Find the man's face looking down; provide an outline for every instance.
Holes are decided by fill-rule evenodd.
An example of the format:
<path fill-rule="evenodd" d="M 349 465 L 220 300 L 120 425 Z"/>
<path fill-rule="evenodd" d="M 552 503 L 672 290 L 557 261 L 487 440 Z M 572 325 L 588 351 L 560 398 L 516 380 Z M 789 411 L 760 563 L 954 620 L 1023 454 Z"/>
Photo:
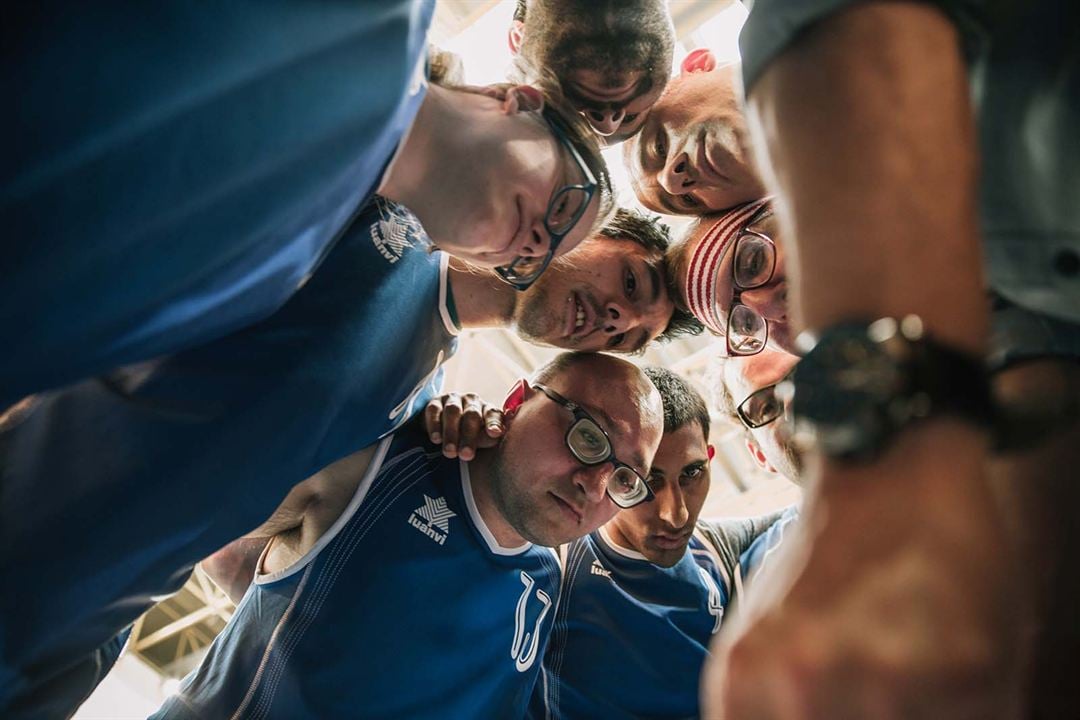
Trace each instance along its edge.
<path fill-rule="evenodd" d="M 674 46 L 674 29 L 665 0 L 621 0 L 617 2 L 590 0 L 531 0 L 526 4 L 520 3 L 508 35 L 510 49 L 529 69 L 525 75 L 550 74 L 557 80 L 568 100 L 585 118 L 607 145 L 621 142 L 640 130 L 648 111 L 662 94 L 670 76 Z"/>
<path fill-rule="evenodd" d="M 606 493 L 614 468 L 610 462 L 588 467 L 575 458 L 566 443 L 566 434 L 575 419 L 570 411 L 526 383 L 506 401 L 506 433 L 492 460 L 492 494 L 502 517 L 525 539 L 541 545 L 556 546 L 588 534 L 612 518 L 619 509 Z M 646 477 L 662 433 L 663 418 L 660 395 L 641 371 L 629 363 L 610 356 L 592 354 L 543 383 L 590 414 L 610 437 L 616 458 Z"/>
<path fill-rule="evenodd" d="M 671 567 L 683 557 L 710 487 L 709 448 L 701 424 L 691 421 L 675 430 L 664 434 L 652 464 L 649 480 L 655 498 L 651 501 L 622 511 L 605 526 L 616 544 L 639 553 L 652 563 L 662 567 Z"/>
<path fill-rule="evenodd" d="M 629 352 L 639 349 L 662 333 L 670 321 L 675 307 L 667 291 L 662 255 L 632 240 L 594 236 L 571 253 L 556 260 L 528 291 L 523 293 L 515 308 L 513 322 L 517 333 L 529 341 L 575 350 Z"/>
<path fill-rule="evenodd" d="M 722 379 L 735 406 L 739 406 L 753 393 L 761 391 L 766 395 L 760 401 L 764 403 L 783 403 L 767 390 L 786 378 L 798 361 L 797 357 L 785 352 L 767 348 L 757 355 L 729 359 L 723 363 Z M 791 440 L 791 420 L 790 415 L 786 407 L 776 420 L 757 428 L 746 428 L 755 445 L 748 448 L 758 464 L 767 470 L 775 471 L 796 484 L 800 481 L 803 464 L 801 455 Z"/>
<path fill-rule="evenodd" d="M 765 190 L 752 164 L 746 125 L 736 94 L 737 65 L 718 66 L 710 50 L 698 49 L 690 53 L 682 63 L 680 74 L 669 82 L 665 92 L 650 111 L 640 132 L 624 145 L 624 159 L 637 197 L 644 206 L 656 212 L 681 215 L 699 215 L 722 210 L 763 197 Z"/>
<path fill-rule="evenodd" d="M 725 335 L 728 331 L 727 322 L 733 303 L 744 305 L 766 322 L 768 346 L 794 353 L 794 330 L 788 315 L 788 285 L 786 275 L 786 256 L 779 225 L 767 201 L 742 222 L 732 222 L 740 214 L 746 215 L 753 206 L 741 206 L 724 214 L 701 217 L 688 227 L 682 241 L 673 247 L 667 258 L 679 295 L 678 300 L 716 334 Z M 736 254 L 739 236 L 747 230 L 769 239 L 772 244 L 774 261 L 771 277 L 760 286 L 741 290 L 735 286 L 733 267 L 736 262 L 744 265 L 757 262 L 753 253 Z"/>

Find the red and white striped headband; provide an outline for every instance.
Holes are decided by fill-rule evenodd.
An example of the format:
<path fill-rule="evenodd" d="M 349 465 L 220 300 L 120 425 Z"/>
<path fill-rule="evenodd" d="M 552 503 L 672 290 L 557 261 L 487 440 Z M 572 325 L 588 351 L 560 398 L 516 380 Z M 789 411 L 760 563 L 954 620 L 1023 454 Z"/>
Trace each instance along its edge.
<path fill-rule="evenodd" d="M 686 284 L 689 308 L 693 315 L 710 330 L 719 335 L 725 334 L 724 319 L 718 317 L 716 310 L 716 271 L 726 250 L 758 211 L 772 200 L 770 196 L 735 208 L 721 215 L 705 233 L 695 250 L 688 266 Z"/>

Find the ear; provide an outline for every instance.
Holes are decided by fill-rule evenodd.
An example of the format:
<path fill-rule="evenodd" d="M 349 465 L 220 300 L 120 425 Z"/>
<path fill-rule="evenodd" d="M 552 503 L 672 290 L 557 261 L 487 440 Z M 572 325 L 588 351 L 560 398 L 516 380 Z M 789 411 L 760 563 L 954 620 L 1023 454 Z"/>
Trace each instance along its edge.
<path fill-rule="evenodd" d="M 504 114 L 511 115 L 521 112 L 540 111 L 544 108 L 544 99 L 540 91 L 530 85 L 517 85 L 509 88 L 506 92 L 502 109 Z"/>
<path fill-rule="evenodd" d="M 680 66 L 681 73 L 706 72 L 714 70 L 717 66 L 717 61 L 712 51 L 706 48 L 700 48 L 692 51 L 685 57 Z"/>
<path fill-rule="evenodd" d="M 514 20 L 511 25 L 508 31 L 508 42 L 509 48 L 512 54 L 516 55 L 520 52 L 520 48 L 523 41 L 525 30 L 525 26 L 523 22 L 518 20 Z"/>
<path fill-rule="evenodd" d="M 508 418 L 512 417 L 527 398 L 531 390 L 528 382 L 524 379 L 518 379 L 511 388 L 504 400 L 503 407 L 504 418 Z"/>
<path fill-rule="evenodd" d="M 771 465 L 758 444 L 749 438 L 745 440 L 745 446 L 757 466 L 769 473 L 776 473 L 777 471 Z"/>
<path fill-rule="evenodd" d="M 716 451 L 714 446 L 708 443 L 707 448 L 707 456 L 709 461 L 712 461 L 714 459 Z"/>

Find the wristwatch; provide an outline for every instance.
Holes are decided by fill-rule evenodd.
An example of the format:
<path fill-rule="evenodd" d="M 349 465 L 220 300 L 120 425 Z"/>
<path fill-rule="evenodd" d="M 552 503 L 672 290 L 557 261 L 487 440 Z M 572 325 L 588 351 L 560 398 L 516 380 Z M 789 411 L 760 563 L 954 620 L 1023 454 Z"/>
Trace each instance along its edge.
<path fill-rule="evenodd" d="M 842 323 L 827 329 L 818 340 L 803 333 L 798 341 L 805 354 L 790 379 L 777 388 L 781 397 L 791 398 L 795 441 L 800 448 L 816 447 L 829 457 L 857 461 L 873 460 L 884 449 L 899 430 L 923 417 L 945 413 L 955 415 L 990 431 L 993 425 L 993 410 L 988 373 L 981 359 L 937 342 L 925 335 L 920 317 L 912 315 L 899 319 L 888 317 L 871 322 Z"/>

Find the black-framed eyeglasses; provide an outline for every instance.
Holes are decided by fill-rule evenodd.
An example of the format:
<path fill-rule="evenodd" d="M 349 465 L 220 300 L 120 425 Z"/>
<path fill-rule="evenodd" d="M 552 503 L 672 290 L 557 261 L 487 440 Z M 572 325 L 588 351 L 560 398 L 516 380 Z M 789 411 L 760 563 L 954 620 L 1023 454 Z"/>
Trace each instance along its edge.
<path fill-rule="evenodd" d="M 595 466 L 610 462 L 614 469 L 606 487 L 607 494 L 616 505 L 624 509 L 652 500 L 654 496 L 645 479 L 632 467 L 618 460 L 615 456 L 610 438 L 600 425 L 580 406 L 542 384 L 533 384 L 534 388 L 545 394 L 548 398 L 572 412 L 574 420 L 566 434 L 565 441 L 571 453 L 578 461 L 587 466 Z"/>
<path fill-rule="evenodd" d="M 550 199 L 544 221 L 545 228 L 549 236 L 548 252 L 541 256 L 518 256 L 508 265 L 496 267 L 496 271 L 502 279 L 520 291 L 528 289 L 546 269 L 562 241 L 573 229 L 586 211 L 598 188 L 597 180 L 574 145 L 569 140 L 557 121 L 545 109 L 541 115 L 556 138 L 569 152 L 585 179 L 585 183 L 562 186 Z"/>
<path fill-rule="evenodd" d="M 762 218 L 762 212 L 767 208 L 763 208 L 742 227 L 733 247 L 732 275 L 733 293 L 726 323 L 726 341 L 728 354 L 734 356 L 747 356 L 759 353 L 764 349 L 768 339 L 768 322 L 758 312 L 740 301 L 741 292 L 764 286 L 772 280 L 776 265 L 776 250 L 774 241 L 765 234 L 748 229 Z"/>
<path fill-rule="evenodd" d="M 738 415 L 743 424 L 749 429 L 756 429 L 772 423 L 783 416 L 786 411 L 786 403 L 777 393 L 777 387 L 782 383 L 793 378 L 794 369 L 776 383 L 760 388 L 749 395 L 740 403 L 736 409 Z"/>

